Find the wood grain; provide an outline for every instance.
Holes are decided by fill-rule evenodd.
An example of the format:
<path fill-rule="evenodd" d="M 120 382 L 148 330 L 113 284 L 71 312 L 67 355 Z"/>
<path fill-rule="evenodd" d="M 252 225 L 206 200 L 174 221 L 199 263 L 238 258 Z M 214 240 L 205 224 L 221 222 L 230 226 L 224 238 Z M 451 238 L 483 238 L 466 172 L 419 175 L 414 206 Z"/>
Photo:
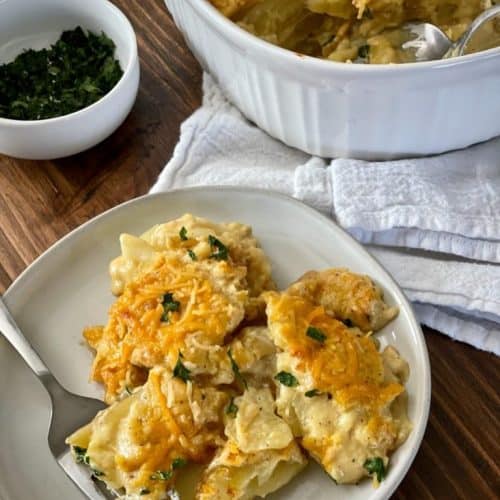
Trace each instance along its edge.
<path fill-rule="evenodd" d="M 106 141 L 89 151 L 70 158 L 49 162 L 22 161 L 0 156 L 0 291 L 3 292 L 10 282 L 36 257 L 64 234 L 112 206 L 147 192 L 168 160 L 177 141 L 181 122 L 199 106 L 201 97 L 201 71 L 166 12 L 164 4 L 158 0 L 145 2 L 116 2 L 128 16 L 136 30 L 141 61 L 141 85 L 136 105 L 124 124 Z"/>
<path fill-rule="evenodd" d="M 137 33 L 141 63 L 141 86 L 137 102 L 131 114 L 119 130 L 103 143 L 89 151 L 67 159 L 41 162 L 23 161 L 0 156 L 0 292 L 4 292 L 12 281 L 42 252 L 66 233 L 103 211 L 129 199 L 146 193 L 171 155 L 179 136 L 179 126 L 201 103 L 201 70 L 187 48 L 160 0 L 131 1 L 117 0 L 116 4 L 126 12 Z M 428 428 L 421 448 L 412 467 L 395 494 L 395 499 L 497 499 L 500 495 L 500 416 L 500 360 L 494 356 L 453 341 L 437 332 L 425 329 L 432 367 L 432 405 Z"/>

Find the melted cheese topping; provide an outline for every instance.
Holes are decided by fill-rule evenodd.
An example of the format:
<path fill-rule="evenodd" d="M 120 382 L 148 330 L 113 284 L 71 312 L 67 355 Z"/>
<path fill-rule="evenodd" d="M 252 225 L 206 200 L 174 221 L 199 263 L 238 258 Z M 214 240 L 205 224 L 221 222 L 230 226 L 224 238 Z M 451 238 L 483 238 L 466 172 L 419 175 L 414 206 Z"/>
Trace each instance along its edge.
<path fill-rule="evenodd" d="M 406 416 L 406 402 L 403 384 L 407 375 L 407 366 L 394 348 L 388 348 L 380 354 L 373 339 L 354 328 L 349 328 L 327 314 L 322 306 L 318 306 L 299 296 L 271 292 L 265 295 L 270 333 L 278 348 L 277 361 L 277 370 L 292 374 L 298 383 L 290 387 L 281 384 L 277 385 L 277 411 L 291 427 L 295 436 L 301 438 L 302 445 L 338 483 L 353 483 L 369 473 L 364 467 L 365 460 L 378 456 L 387 464 L 388 454 L 406 439 L 411 427 Z M 314 327 L 316 334 L 324 335 L 324 339 L 311 338 L 307 334 L 309 327 Z"/>
<path fill-rule="evenodd" d="M 253 453 L 245 453 L 240 450 L 234 441 L 229 440 L 216 456 L 207 469 L 198 486 L 196 500 L 250 500 L 263 497 L 277 490 L 287 483 L 304 468 L 307 462 L 294 440 L 288 446 L 282 449 L 266 449 Z"/>
<path fill-rule="evenodd" d="M 375 407 L 384 406 L 403 391 L 403 387 L 396 383 L 385 384 L 382 359 L 371 337 L 358 335 L 339 321 L 328 316 L 322 306 L 315 306 L 303 298 L 286 294 L 268 293 L 266 297 L 268 305 L 267 310 L 271 334 L 278 346 L 297 360 L 297 368 L 311 375 L 314 389 L 332 393 L 338 402 L 346 407 L 360 404 Z M 323 343 L 307 336 L 308 327 L 319 329 L 326 337 Z"/>
<path fill-rule="evenodd" d="M 228 402 L 227 395 L 212 388 L 200 388 L 173 378 L 168 370 L 156 367 L 150 373 L 147 383 L 132 395 L 114 404 L 99 414 L 91 423 L 68 438 L 68 444 L 86 449 L 91 467 L 102 473 L 102 479 L 112 488 L 118 490 L 124 488 L 128 495 L 139 495 L 142 489 L 148 489 L 151 493 L 150 499 L 162 498 L 172 485 L 178 470 L 172 465 L 177 458 L 196 463 L 205 463 L 210 460 L 216 447 L 222 444 L 222 420 L 223 408 Z M 194 402 L 204 400 L 203 419 L 196 419 L 193 410 Z M 172 478 L 161 479 L 157 474 L 161 472 L 172 472 Z"/>
<path fill-rule="evenodd" d="M 232 384 L 235 380 L 235 376 L 228 353 L 230 350 L 233 359 L 246 380 L 257 386 L 272 382 L 275 371 L 275 358 L 276 350 L 266 327 L 252 326 L 241 329 L 229 343 L 223 346 L 202 344 L 196 335 L 186 338 L 185 359 L 190 360 L 185 362 L 194 377 L 198 377 L 213 385 Z"/>
<path fill-rule="evenodd" d="M 384 302 L 382 289 L 374 283 L 369 276 L 353 273 L 347 269 L 339 268 L 333 268 L 321 271 L 311 271 L 305 274 L 287 289 L 287 293 L 300 296 L 313 303 L 322 305 L 328 314 L 344 321 L 348 320 L 354 325 L 366 332 L 379 330 L 395 317 L 398 312 L 398 308 L 389 306 Z"/>
<path fill-rule="evenodd" d="M 113 260 L 110 266 L 113 293 L 117 295 L 122 293 L 125 285 L 153 267 L 160 256 L 174 256 L 184 263 L 190 263 L 194 257 L 198 261 L 206 261 L 214 252 L 208 241 L 209 236 L 214 236 L 229 249 L 229 262 L 236 267 L 241 267 L 245 277 L 249 297 L 246 307 L 247 318 L 254 319 L 262 315 L 264 306 L 259 297 L 263 291 L 276 289 L 271 276 L 271 267 L 268 259 L 249 226 L 237 223 L 216 224 L 206 219 L 186 214 L 179 218 L 153 227 L 139 238 L 125 234 L 120 237 L 122 255 Z M 184 239 L 179 236 L 183 227 L 185 231 Z"/>
<path fill-rule="evenodd" d="M 153 270 L 127 285 L 123 293 L 111 307 L 107 325 L 103 328 L 92 328 L 85 331 L 84 335 L 90 345 L 97 350 L 91 373 L 91 379 L 104 383 L 106 390 L 106 401 L 110 402 L 124 390 L 127 383 L 133 383 L 137 376 L 137 367 L 150 368 L 157 365 L 162 365 L 173 369 L 181 351 L 189 363 L 189 352 L 183 353 L 188 336 L 198 335 L 204 345 L 222 345 L 226 334 L 234 330 L 243 318 L 246 297 L 241 276 L 236 269 L 225 262 L 180 264 L 176 259 L 161 258 Z M 168 322 L 164 317 L 163 297 L 169 292 L 180 305 L 179 309 L 168 313 Z"/>
<path fill-rule="evenodd" d="M 406 393 L 402 393 L 393 401 L 385 405 L 374 408 L 361 405 L 345 406 L 326 393 L 320 393 L 312 397 L 307 397 L 306 392 L 310 389 L 312 382 L 310 375 L 297 370 L 298 361 L 286 352 L 278 354 L 277 369 L 294 373 L 299 381 L 298 387 L 277 386 L 277 411 L 291 427 L 296 437 L 300 439 L 303 446 L 338 483 L 355 483 L 368 474 L 363 464 L 370 458 L 380 457 L 387 466 L 390 453 L 406 439 L 411 429 L 406 413 L 407 404 Z M 397 376 L 391 363 L 396 360 L 396 364 L 405 365 L 395 350 L 391 354 L 388 347 L 382 354 L 386 382 L 402 383 L 403 379 Z"/>

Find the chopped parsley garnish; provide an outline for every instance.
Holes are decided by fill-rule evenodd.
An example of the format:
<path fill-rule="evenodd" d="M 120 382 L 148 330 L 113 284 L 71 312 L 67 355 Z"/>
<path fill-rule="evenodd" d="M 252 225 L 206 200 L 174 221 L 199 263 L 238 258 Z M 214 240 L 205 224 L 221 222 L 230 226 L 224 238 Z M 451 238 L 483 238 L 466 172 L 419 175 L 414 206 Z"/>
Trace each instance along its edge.
<path fill-rule="evenodd" d="M 306 335 L 311 338 L 323 344 L 327 337 L 320 329 L 311 326 L 307 328 Z"/>
<path fill-rule="evenodd" d="M 77 446 L 73 446 L 73 450 L 76 456 L 76 461 L 77 463 L 90 466 L 90 457 L 87 453 L 87 449 Z M 90 467 L 92 472 L 92 476 L 96 478 L 100 477 L 105 475 L 105 473 L 97 469 Z"/>
<path fill-rule="evenodd" d="M 179 458 L 175 458 L 172 463 L 172 470 L 175 470 L 179 468 L 183 467 L 187 464 L 187 460 L 181 457 L 177 457 Z"/>
<path fill-rule="evenodd" d="M 369 58 L 370 50 L 370 46 L 367 44 L 360 47 L 359 46 L 358 53 L 358 57 L 362 59 L 367 59 Z"/>
<path fill-rule="evenodd" d="M 139 492 L 139 493 L 141 496 L 146 495 L 150 493 L 150 490 L 147 488 L 141 488 Z"/>
<path fill-rule="evenodd" d="M 170 312 L 171 311 L 178 311 L 180 306 L 180 302 L 175 300 L 174 301 L 173 294 L 171 293 L 167 293 L 163 295 L 163 300 L 162 304 L 165 310 L 166 311 Z"/>
<path fill-rule="evenodd" d="M 354 326 L 351 320 L 347 318 L 347 319 L 342 320 L 342 322 L 346 327 L 351 328 Z"/>
<path fill-rule="evenodd" d="M 157 471 L 149 477 L 153 480 L 158 480 L 167 481 L 171 479 L 173 475 L 172 470 L 167 470 L 169 471 Z"/>
<path fill-rule="evenodd" d="M 182 353 L 179 352 L 179 357 L 175 366 L 174 369 L 173 373 L 174 377 L 179 378 L 185 382 L 189 381 L 191 379 L 190 374 L 190 370 L 185 367 L 181 360 L 183 356 L 182 357 Z"/>
<path fill-rule="evenodd" d="M 166 481 L 170 480 L 173 476 L 173 471 L 179 468 L 183 467 L 187 464 L 187 460 L 181 457 L 173 459 L 172 465 L 170 470 L 164 471 L 157 471 L 149 477 L 153 480 L 159 480 Z"/>
<path fill-rule="evenodd" d="M 231 398 L 230 402 L 227 408 L 225 413 L 235 419 L 238 411 L 238 407 L 235 403 L 234 405 L 234 398 Z"/>
<path fill-rule="evenodd" d="M 88 449 L 77 446 L 73 446 L 73 450 L 75 454 L 77 463 L 89 465 L 89 458 L 87 454 L 87 450 Z"/>
<path fill-rule="evenodd" d="M 211 248 L 217 250 L 211 254 L 210 257 L 216 260 L 227 260 L 229 254 L 228 249 L 222 242 L 212 235 L 209 235 L 208 240 Z"/>
<path fill-rule="evenodd" d="M 188 253 L 188 254 L 191 259 L 191 260 L 196 261 L 197 261 L 197 257 L 194 251 L 190 249 L 189 249 L 187 253 Z"/>
<path fill-rule="evenodd" d="M 99 35 L 91 32 L 86 33 L 80 26 L 75 29 L 63 32 L 57 42 L 47 49 L 37 50 L 26 50 L 16 57 L 14 61 L 0 66 L 0 117 L 17 120 L 41 120 L 69 114 L 85 108 L 99 100 L 112 90 L 124 73 L 115 57 L 115 43 L 103 33 Z"/>
<path fill-rule="evenodd" d="M 187 233 L 187 229 L 183 226 L 179 232 L 179 236 L 182 241 L 187 241 L 188 239 Z"/>
<path fill-rule="evenodd" d="M 230 348 L 227 352 L 229 358 L 231 363 L 231 367 L 236 379 L 243 384 L 246 389 L 248 388 L 248 385 L 246 380 L 241 373 L 239 367 L 232 356 L 232 355 Z"/>
<path fill-rule="evenodd" d="M 298 385 L 298 381 L 295 376 L 289 373 L 284 371 L 280 371 L 274 378 L 279 381 L 282 385 L 284 385 L 288 387 L 294 387 Z"/>
<path fill-rule="evenodd" d="M 374 457 L 366 460 L 363 466 L 371 475 L 375 474 L 378 482 L 380 483 L 386 476 L 386 469 L 382 458 L 378 457 Z"/>
<path fill-rule="evenodd" d="M 76 456 L 76 461 L 77 463 L 90 466 L 90 457 L 87 453 L 87 449 L 77 446 L 73 446 L 73 450 Z M 92 475 L 97 478 L 105 475 L 105 473 L 95 468 L 91 467 Z"/>
<path fill-rule="evenodd" d="M 180 306 L 180 302 L 175 300 L 172 293 L 167 293 L 163 295 L 162 304 L 164 311 L 161 320 L 164 322 L 169 322 L 169 312 L 179 311 Z"/>
<path fill-rule="evenodd" d="M 319 390 L 315 389 L 311 389 L 313 390 L 306 391 L 305 394 L 306 397 L 310 398 L 321 395 L 322 394 Z"/>

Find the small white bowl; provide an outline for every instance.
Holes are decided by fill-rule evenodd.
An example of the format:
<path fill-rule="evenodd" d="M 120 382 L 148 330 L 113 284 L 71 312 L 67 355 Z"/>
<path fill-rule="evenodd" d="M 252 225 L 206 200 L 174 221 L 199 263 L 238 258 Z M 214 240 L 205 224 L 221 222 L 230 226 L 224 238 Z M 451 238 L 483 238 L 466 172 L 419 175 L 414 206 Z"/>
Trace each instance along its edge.
<path fill-rule="evenodd" d="M 0 0 L 0 64 L 12 61 L 22 50 L 46 48 L 57 41 L 63 31 L 73 29 L 78 26 L 98 34 L 103 32 L 114 41 L 116 48 L 115 56 L 119 61 L 124 74 L 112 90 L 97 102 L 79 111 L 59 117 L 35 121 L 28 121 L 0 118 L 0 153 L 24 159 L 54 159 L 75 154 L 90 148 L 105 139 L 119 127 L 129 113 L 135 101 L 138 89 L 140 73 L 135 33 L 129 21 L 121 11 L 107 0 L 70 1 L 66 0 Z"/>
<path fill-rule="evenodd" d="M 273 45 L 248 33 L 222 15 L 206 0 L 165 0 L 174 19 L 202 66 L 213 75 L 229 98 L 252 121 L 265 131 L 289 145 L 322 157 L 351 157 L 363 159 L 384 159 L 428 155 L 461 148 L 500 135 L 500 100 L 497 95 L 500 84 L 500 48 L 446 60 L 404 64 L 366 65 L 340 63 L 305 56 Z"/>

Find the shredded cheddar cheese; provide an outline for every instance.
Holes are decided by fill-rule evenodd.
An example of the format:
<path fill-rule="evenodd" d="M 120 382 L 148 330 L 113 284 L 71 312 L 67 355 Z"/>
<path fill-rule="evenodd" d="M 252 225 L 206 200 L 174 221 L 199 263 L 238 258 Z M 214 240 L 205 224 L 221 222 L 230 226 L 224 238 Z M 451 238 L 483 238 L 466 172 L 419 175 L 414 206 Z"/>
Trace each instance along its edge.
<path fill-rule="evenodd" d="M 322 271 L 311 271 L 305 274 L 287 289 L 287 294 L 300 296 L 315 304 L 324 306 L 326 313 L 336 318 L 356 326 L 366 332 L 379 330 L 397 315 L 397 308 L 388 306 L 383 299 L 383 292 L 373 281 L 370 277 L 354 273 L 345 268 L 334 268 Z"/>
<path fill-rule="evenodd" d="M 403 391 L 403 387 L 396 383 L 385 384 L 382 359 L 371 337 L 358 335 L 339 321 L 326 314 L 323 306 L 316 306 L 301 297 L 272 293 L 267 294 L 269 323 L 275 332 L 277 344 L 297 360 L 297 368 L 312 375 L 315 388 L 323 392 L 332 393 L 339 403 L 346 407 L 358 404 L 377 407 L 386 405 Z M 309 327 L 317 328 L 326 336 L 324 342 L 317 342 L 306 334 Z M 279 328 L 273 328 L 273 324 L 279 324 Z"/>
<path fill-rule="evenodd" d="M 298 295 L 270 292 L 265 295 L 270 334 L 278 348 L 277 361 L 277 371 L 295 379 L 296 383 L 278 386 L 277 406 L 279 415 L 286 419 L 305 448 L 338 483 L 353 483 L 369 473 L 362 465 L 369 459 L 375 457 L 386 460 L 388 455 L 408 434 L 410 427 L 405 415 L 401 414 L 394 404 L 399 397 L 404 395 L 403 380 L 396 375 L 396 371 L 405 374 L 404 366 L 398 366 L 401 360 L 396 350 L 380 352 L 370 333 L 366 334 L 354 327 L 349 327 L 326 312 L 325 307 Z"/>
<path fill-rule="evenodd" d="M 205 345 L 222 345 L 225 336 L 235 328 L 243 317 L 246 293 L 239 275 L 228 262 L 180 264 L 176 259 L 161 258 L 151 271 L 126 286 L 123 293 L 111 307 L 107 326 L 89 328 L 84 333 L 85 338 L 96 351 L 96 355 L 91 372 L 91 379 L 103 383 L 106 388 L 106 401 L 110 402 L 123 391 L 127 382 L 133 384 L 137 367 L 150 368 L 159 364 L 173 368 L 180 352 L 185 350 L 186 337 L 202 331 Z M 163 296 L 169 292 L 180 304 L 179 310 L 168 312 L 168 322 L 164 317 Z M 189 362 L 189 352 L 185 352 L 186 358 Z"/>
<path fill-rule="evenodd" d="M 131 396 L 112 405 L 109 409 L 97 416 L 92 423 L 69 437 L 68 442 L 86 449 L 93 467 L 103 472 L 109 485 L 118 488 L 124 487 L 131 494 L 145 488 L 154 493 L 153 498 L 161 498 L 165 491 L 174 483 L 179 463 L 206 463 L 211 459 L 218 444 L 222 443 L 223 429 L 222 420 L 219 416 L 228 400 L 227 395 L 214 389 L 193 387 L 173 378 L 168 370 L 158 367 L 151 370 L 146 384 Z M 210 408 L 199 422 L 194 418 L 190 400 L 210 399 Z"/>

